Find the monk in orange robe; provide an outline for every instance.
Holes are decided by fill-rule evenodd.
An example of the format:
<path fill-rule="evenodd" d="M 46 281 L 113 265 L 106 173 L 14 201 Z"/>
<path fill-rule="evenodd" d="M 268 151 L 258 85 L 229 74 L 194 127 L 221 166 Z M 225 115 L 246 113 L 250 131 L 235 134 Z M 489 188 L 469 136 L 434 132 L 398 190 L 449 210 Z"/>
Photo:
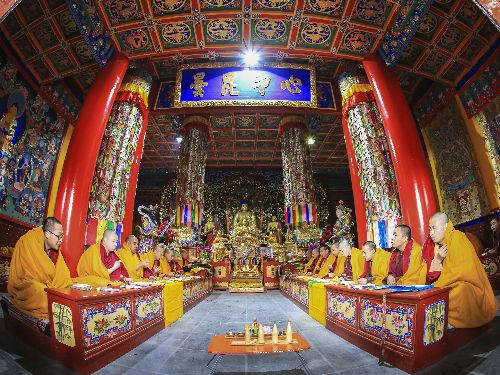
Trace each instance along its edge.
<path fill-rule="evenodd" d="M 112 230 L 106 230 L 100 243 L 90 246 L 81 257 L 77 267 L 78 276 L 94 277 L 93 286 L 102 286 L 110 284 L 112 282 L 128 282 L 132 281 L 126 268 L 115 252 L 118 240 L 117 234 Z"/>
<path fill-rule="evenodd" d="M 306 275 L 312 275 L 317 263 L 320 259 L 319 254 L 319 250 L 315 247 L 312 251 L 310 260 L 307 262 L 304 268 L 303 274 Z"/>
<path fill-rule="evenodd" d="M 422 248 L 422 255 L 427 265 L 427 283 L 431 283 L 437 287 L 451 287 L 449 295 L 449 310 L 448 321 L 451 326 L 457 328 L 471 328 L 483 326 L 491 321 L 495 316 L 498 304 L 486 274 L 473 246 L 463 233 L 455 229 L 445 213 L 439 212 L 432 216 L 429 223 L 430 237 L 426 239 Z"/>
<path fill-rule="evenodd" d="M 163 244 L 160 243 L 155 246 L 153 253 L 149 253 L 144 257 L 149 260 L 149 263 L 153 266 L 144 269 L 144 278 L 162 278 L 166 276 L 170 276 L 172 273 L 170 266 L 165 258 L 165 248 Z"/>
<path fill-rule="evenodd" d="M 61 222 L 53 217 L 47 217 L 42 227 L 34 228 L 19 238 L 15 246 L 10 265 L 10 271 L 8 283 L 8 292 L 16 308 L 27 315 L 40 319 L 48 319 L 48 302 L 45 288 L 65 288 L 71 286 L 72 282 L 69 271 L 62 254 L 58 251 L 61 245 L 63 237 L 63 228 Z"/>
<path fill-rule="evenodd" d="M 347 239 L 341 239 L 339 246 L 343 256 L 342 256 L 337 264 L 335 275 L 340 277 L 346 280 L 353 280 L 355 283 L 363 272 L 364 268 L 364 259 L 361 250 L 351 246 L 351 245 Z"/>
<path fill-rule="evenodd" d="M 144 277 L 144 270 L 150 266 L 150 261 L 147 259 L 141 259 L 138 253 L 138 241 L 137 237 L 131 234 L 126 238 L 125 242 L 122 247 L 116 251 L 116 254 L 122 262 L 126 269 L 130 277 L 134 279 L 140 279 Z"/>
<path fill-rule="evenodd" d="M 187 249 L 182 249 L 180 252 L 181 257 L 179 263 L 181 266 L 184 272 L 189 272 L 191 267 L 190 268 L 189 253 Z"/>
<path fill-rule="evenodd" d="M 328 271 L 326 275 L 322 278 L 328 279 L 332 278 L 334 276 L 334 272 L 341 256 L 339 244 L 339 241 L 336 241 L 332 243 L 330 250 L 330 256 L 333 260 L 331 263 L 327 262 L 327 267 Z"/>
<path fill-rule="evenodd" d="M 394 249 L 391 255 L 388 273 L 386 281 L 387 285 L 420 285 L 425 284 L 425 279 L 426 271 L 421 253 L 421 247 L 411 236 L 411 228 L 406 225 L 402 224 L 395 227 L 392 237 L 392 242 Z"/>
<path fill-rule="evenodd" d="M 179 253 L 173 250 L 169 249 L 166 250 L 165 257 L 170 267 L 170 269 L 174 274 L 178 274 L 182 273 L 182 269 L 178 261 L 178 259 L 180 255 Z"/>
<path fill-rule="evenodd" d="M 376 285 L 383 285 L 383 280 L 385 280 L 387 276 L 391 254 L 383 249 L 377 248 L 375 243 L 371 241 L 368 241 L 363 244 L 362 249 L 363 256 L 365 260 L 364 263 L 364 268 L 357 282 L 358 284 L 363 285 L 369 283 L 373 283 Z"/>
<path fill-rule="evenodd" d="M 320 246 L 319 255 L 319 260 L 316 265 L 313 271 L 313 275 L 321 278 L 325 275 L 320 276 L 319 274 L 322 269 L 324 270 L 328 269 L 326 267 L 326 262 L 328 259 L 330 255 L 330 251 L 329 247 L 325 244 L 324 244 Z"/>

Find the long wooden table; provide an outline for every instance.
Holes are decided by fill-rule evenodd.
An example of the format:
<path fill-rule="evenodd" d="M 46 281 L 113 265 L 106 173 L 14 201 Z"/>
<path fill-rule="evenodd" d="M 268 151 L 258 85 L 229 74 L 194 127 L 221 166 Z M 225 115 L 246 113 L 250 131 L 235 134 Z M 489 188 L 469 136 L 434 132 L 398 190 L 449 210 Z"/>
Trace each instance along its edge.
<path fill-rule="evenodd" d="M 47 289 L 51 335 L 51 339 L 56 358 L 63 363 L 84 373 L 90 373 L 112 361 L 146 340 L 164 328 L 163 291 L 163 286 L 157 286 L 139 289 L 123 290 L 114 293 L 97 291 L 81 291 L 73 289 Z"/>
<path fill-rule="evenodd" d="M 387 362 L 407 372 L 412 373 L 437 361 L 447 354 L 448 332 L 448 296 L 449 288 L 435 288 L 417 292 L 390 293 L 386 290 L 357 290 L 338 285 L 326 285 L 326 327 L 330 330 L 366 351 L 378 357 L 380 362 Z"/>
<path fill-rule="evenodd" d="M 217 335 L 213 337 L 208 346 L 208 353 L 213 354 L 212 358 L 207 364 L 207 368 L 214 361 L 210 374 L 215 374 L 216 366 L 225 355 L 259 355 L 280 354 L 294 352 L 297 354 L 301 364 L 307 374 L 309 374 L 307 367 L 306 368 L 307 363 L 300 353 L 311 348 L 310 344 L 298 333 L 293 333 L 293 339 L 297 342 L 286 344 L 271 344 L 269 343 L 257 345 L 232 345 L 232 341 L 244 341 L 244 339 L 239 339 L 235 337 L 226 337 L 222 335 Z"/>

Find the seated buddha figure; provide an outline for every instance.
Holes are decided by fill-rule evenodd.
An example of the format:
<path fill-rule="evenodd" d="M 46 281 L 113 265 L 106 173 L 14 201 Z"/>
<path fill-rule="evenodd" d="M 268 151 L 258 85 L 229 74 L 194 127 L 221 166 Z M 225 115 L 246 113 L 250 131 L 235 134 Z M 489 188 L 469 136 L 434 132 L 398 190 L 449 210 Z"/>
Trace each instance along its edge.
<path fill-rule="evenodd" d="M 234 217 L 232 226 L 233 232 L 233 236 L 239 237 L 240 236 L 250 235 L 254 236 L 257 235 L 258 231 L 256 223 L 256 217 L 254 213 L 248 209 L 248 204 L 242 204 L 240 212 L 239 210 Z"/>

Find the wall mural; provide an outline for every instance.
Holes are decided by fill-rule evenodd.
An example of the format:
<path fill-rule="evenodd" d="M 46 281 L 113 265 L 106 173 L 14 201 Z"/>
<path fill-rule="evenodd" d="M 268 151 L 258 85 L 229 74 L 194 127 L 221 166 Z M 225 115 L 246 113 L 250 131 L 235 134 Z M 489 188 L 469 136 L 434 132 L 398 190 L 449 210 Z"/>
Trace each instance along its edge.
<path fill-rule="evenodd" d="M 43 221 L 53 168 L 60 146 L 66 122 L 32 89 L 6 57 L 1 52 L 0 57 L 0 208 L 0 214 L 23 222 L 31 225 L 39 225 Z"/>
<path fill-rule="evenodd" d="M 466 132 L 464 123 L 461 117 L 459 108 L 453 100 L 424 130 L 429 141 L 430 147 L 435 159 L 437 177 L 440 187 L 440 192 L 444 210 L 455 225 L 461 223 L 472 220 L 488 213 L 488 205 L 482 181 L 469 138 Z"/>

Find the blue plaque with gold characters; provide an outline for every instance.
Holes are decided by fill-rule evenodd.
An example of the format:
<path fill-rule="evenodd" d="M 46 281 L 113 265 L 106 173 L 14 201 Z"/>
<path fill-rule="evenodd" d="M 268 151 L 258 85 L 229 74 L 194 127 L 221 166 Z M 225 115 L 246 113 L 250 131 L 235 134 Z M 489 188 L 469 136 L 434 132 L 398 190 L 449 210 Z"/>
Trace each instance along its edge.
<path fill-rule="evenodd" d="M 291 64 L 266 64 L 256 67 L 249 67 L 223 63 L 219 64 L 200 64 L 183 66 L 178 71 L 174 99 L 174 107 L 234 106 L 279 106 L 302 107 L 317 107 L 316 80 L 314 67 Z"/>

